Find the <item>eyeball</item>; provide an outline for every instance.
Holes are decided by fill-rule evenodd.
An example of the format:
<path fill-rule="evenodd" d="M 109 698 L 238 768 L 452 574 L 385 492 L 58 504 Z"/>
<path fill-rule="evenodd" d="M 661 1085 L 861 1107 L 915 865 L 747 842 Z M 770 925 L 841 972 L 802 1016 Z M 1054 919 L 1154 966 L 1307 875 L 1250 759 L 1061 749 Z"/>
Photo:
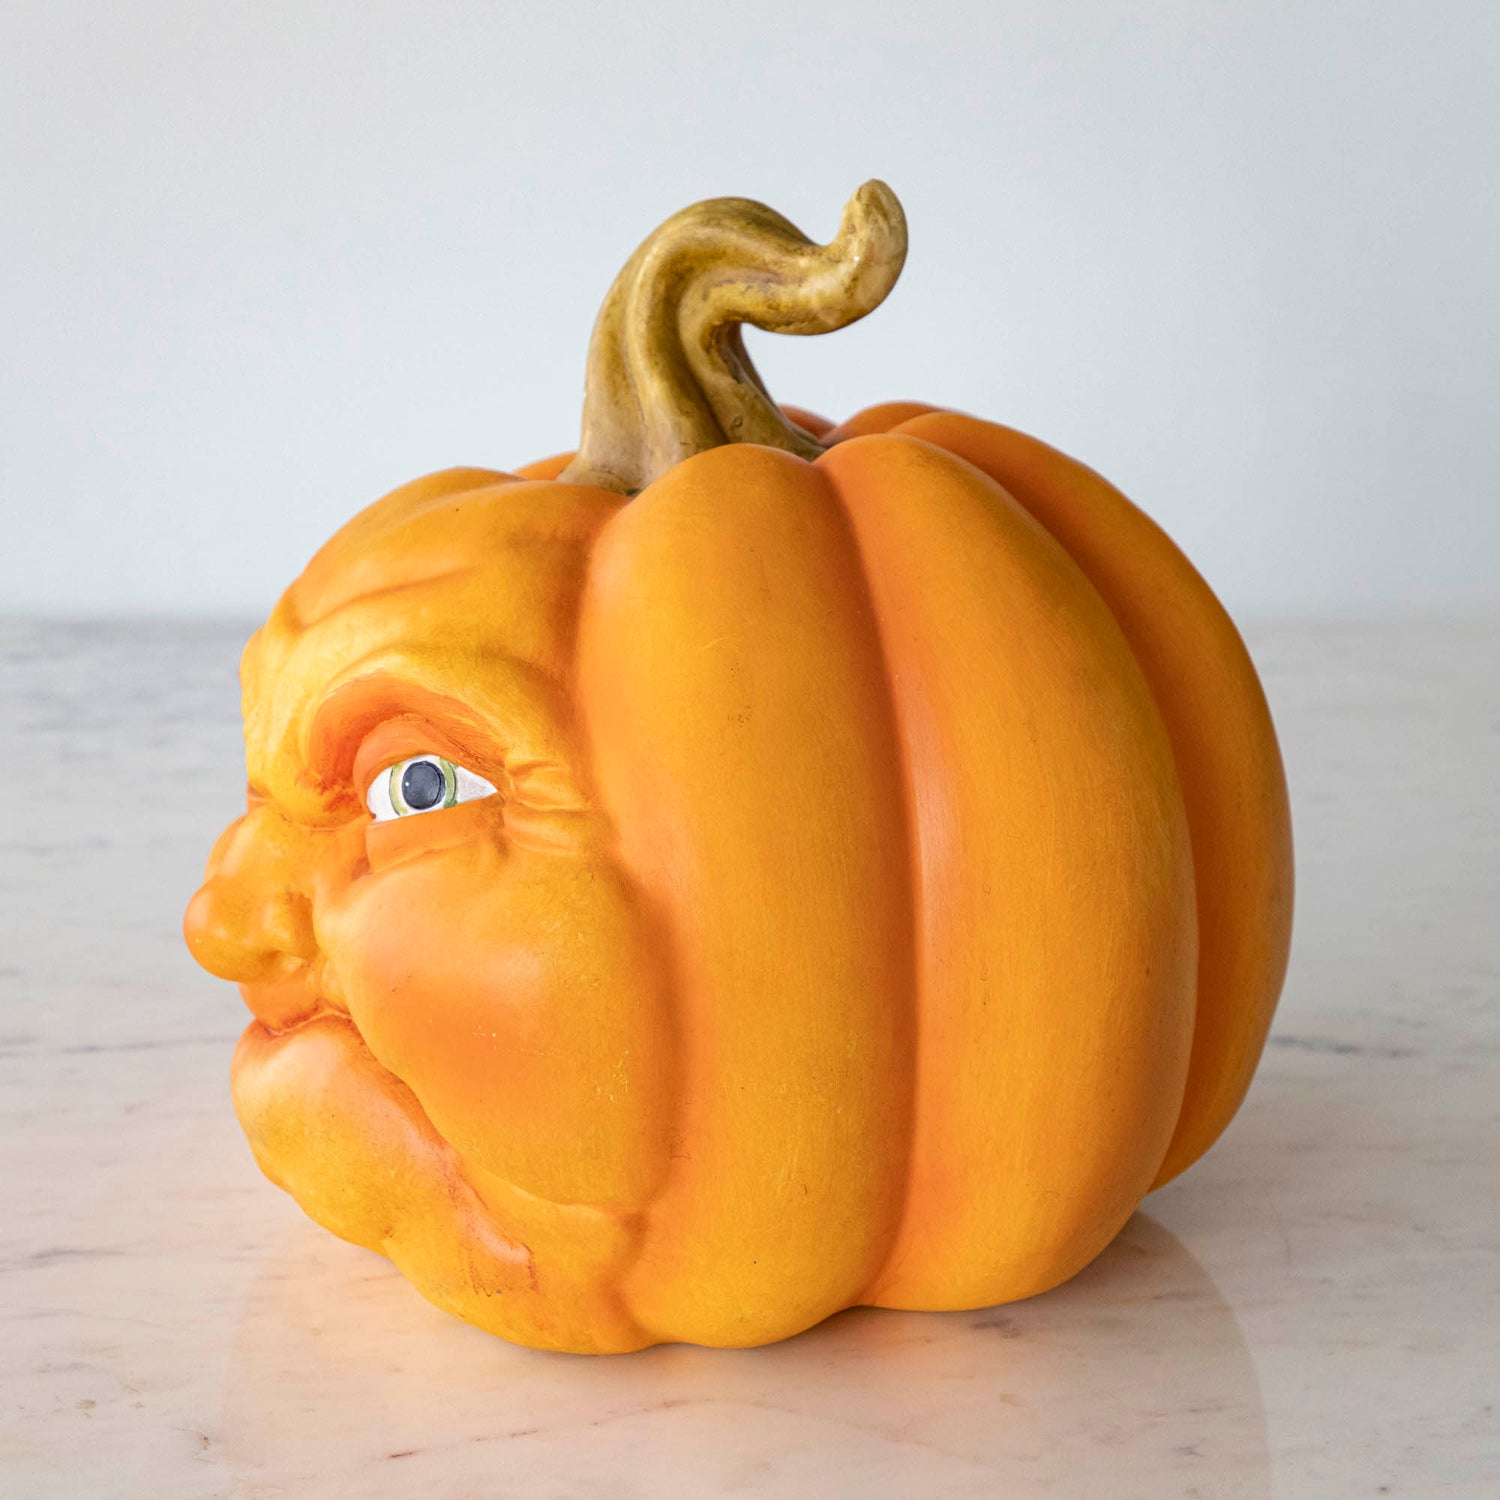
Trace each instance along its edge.
<path fill-rule="evenodd" d="M 379 822 L 420 813 L 436 811 L 495 794 L 496 788 L 485 779 L 443 757 L 428 753 L 402 760 L 376 776 L 367 790 L 366 802 L 375 820 Z"/>

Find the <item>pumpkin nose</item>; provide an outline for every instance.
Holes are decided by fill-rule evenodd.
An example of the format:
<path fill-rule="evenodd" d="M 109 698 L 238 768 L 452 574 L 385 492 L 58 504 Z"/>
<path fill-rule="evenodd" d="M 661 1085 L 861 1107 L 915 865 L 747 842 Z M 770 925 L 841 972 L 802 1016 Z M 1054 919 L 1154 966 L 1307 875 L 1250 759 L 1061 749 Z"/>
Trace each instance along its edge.
<path fill-rule="evenodd" d="M 184 917 L 184 934 L 192 955 L 205 969 L 219 977 L 245 985 L 268 985 L 294 978 L 317 954 L 309 899 L 298 887 L 308 870 L 292 826 L 268 807 L 261 807 L 230 825 L 215 845 L 209 859 L 205 882 L 191 899 Z"/>

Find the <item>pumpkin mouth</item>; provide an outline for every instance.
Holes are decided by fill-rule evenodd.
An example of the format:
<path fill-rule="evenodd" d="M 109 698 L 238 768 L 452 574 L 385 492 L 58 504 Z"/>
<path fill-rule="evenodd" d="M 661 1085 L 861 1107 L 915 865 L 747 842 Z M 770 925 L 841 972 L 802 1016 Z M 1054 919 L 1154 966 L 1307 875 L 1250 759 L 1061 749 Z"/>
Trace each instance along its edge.
<path fill-rule="evenodd" d="M 267 1167 L 266 1156 L 280 1155 L 281 1123 L 305 1109 L 320 1110 L 328 1128 L 357 1132 L 361 1118 L 396 1108 L 424 1147 L 441 1150 L 458 1170 L 458 1153 L 440 1133 L 409 1086 L 375 1057 L 350 1015 L 320 996 L 293 1019 L 270 1020 L 283 998 L 280 985 L 254 987 L 257 991 L 251 1007 L 257 1017 L 242 1032 L 230 1070 L 235 1106 L 258 1159 Z M 306 1042 L 323 1043 L 336 1036 L 343 1066 L 335 1073 L 322 1058 L 316 1068 L 302 1062 Z M 271 1174 L 312 1213 L 296 1185 L 296 1170 Z M 263 1087 L 272 1072 L 278 1075 L 277 1087 L 296 1089 L 295 1101 Z"/>
<path fill-rule="evenodd" d="M 239 983 L 238 989 L 251 1014 L 273 1034 L 288 1032 L 323 1015 L 334 1015 L 352 1022 L 333 968 L 323 953 L 319 951 L 309 957 L 293 961 L 278 977 Z"/>
<path fill-rule="evenodd" d="M 376 1057 L 345 1004 L 331 964 L 321 951 L 300 962 L 282 977 L 238 985 L 254 1019 L 242 1034 L 230 1069 L 235 1107 L 261 1165 L 282 1133 L 275 1116 L 282 1111 L 289 1117 L 308 1107 L 320 1108 L 327 1125 L 353 1131 L 372 1129 L 374 1116 L 397 1110 L 412 1134 L 407 1145 L 417 1149 L 430 1168 L 432 1152 L 442 1153 L 445 1171 L 462 1172 L 461 1156 L 437 1128 L 409 1084 Z M 273 1175 L 314 1218 L 321 1218 L 295 1184 L 296 1171 Z M 336 1037 L 342 1066 L 334 1070 L 323 1057 L 315 1068 L 309 1064 L 330 1037 Z M 295 1089 L 297 1104 L 259 1087 L 260 1076 L 275 1072 L 279 1089 Z"/>
<path fill-rule="evenodd" d="M 258 1018 L 242 1032 L 230 1069 L 234 1106 L 261 1170 L 292 1196 L 309 1216 L 339 1236 L 403 1261 L 399 1246 L 416 1228 L 428 1246 L 480 1246 L 498 1289 L 535 1284 L 529 1249 L 506 1234 L 492 1208 L 473 1185 L 457 1150 L 438 1130 L 409 1086 L 377 1060 L 350 1017 L 325 1005 L 286 1029 L 274 1029 Z M 419 1267 L 401 1265 L 420 1285 Z"/>
<path fill-rule="evenodd" d="M 254 1018 L 241 1035 L 231 1066 L 231 1089 L 236 1110 L 262 1171 L 291 1194 L 308 1215 L 340 1235 L 384 1252 L 384 1233 L 368 1238 L 342 1224 L 350 1211 L 363 1212 L 351 1199 L 362 1192 L 385 1204 L 378 1210 L 389 1223 L 391 1208 L 388 1195 L 369 1192 L 375 1183 L 363 1158 L 377 1141 L 412 1173 L 436 1184 L 466 1177 L 460 1152 L 440 1132 L 410 1086 L 376 1057 L 342 1000 L 330 966 L 320 953 L 280 978 L 238 986 Z M 338 1173 L 347 1203 L 333 1205 L 322 1183 L 330 1170 Z M 425 1195 L 407 1193 L 410 1214 L 431 1214 Z"/>
<path fill-rule="evenodd" d="M 327 997 L 304 969 L 284 979 L 239 986 L 241 994 L 256 1021 L 265 1027 L 268 1032 L 277 1035 L 289 1032 L 322 1015 L 337 1013 L 347 1018 L 347 1013 L 332 1006 Z"/>

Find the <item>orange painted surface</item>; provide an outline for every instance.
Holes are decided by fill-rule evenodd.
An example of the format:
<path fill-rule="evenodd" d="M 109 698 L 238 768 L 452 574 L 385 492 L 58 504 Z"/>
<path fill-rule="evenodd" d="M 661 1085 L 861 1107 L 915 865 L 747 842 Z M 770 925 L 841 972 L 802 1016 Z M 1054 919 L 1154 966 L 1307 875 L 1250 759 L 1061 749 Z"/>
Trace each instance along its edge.
<path fill-rule="evenodd" d="M 1147 678 L 1170 740 L 1191 829 L 1196 878 L 1200 955 L 1192 1058 L 1181 1116 L 1156 1184 L 1176 1176 L 1212 1144 L 1242 1102 L 1263 1048 L 1287 967 L 1293 903 L 1293 860 L 1289 803 L 1279 748 L 1263 691 L 1240 635 L 1206 583 L 1161 529 L 1097 473 L 1033 438 L 1012 429 L 951 412 L 902 419 L 897 431 L 945 447 L 993 477 L 1070 552 L 1113 613 Z"/>
<path fill-rule="evenodd" d="M 1097 475 L 1021 433 L 899 402 L 826 431 L 820 460 L 737 443 L 692 456 L 632 498 L 551 479 L 566 457 L 508 474 L 455 469 L 402 488 L 349 523 L 314 559 L 246 649 L 243 672 L 250 807 L 216 844 L 185 929 L 198 960 L 239 985 L 254 1016 L 233 1063 L 234 1100 L 259 1163 L 329 1230 L 385 1253 L 436 1304 L 508 1338 L 545 1347 L 606 1352 L 672 1339 L 741 1346 L 787 1336 L 852 1303 L 955 1309 L 1028 1295 L 1065 1279 L 1101 1250 L 1148 1190 L 1205 1150 L 1239 1104 L 1259 1054 L 1286 960 L 1291 896 L 1290 834 L 1276 742 L 1250 660 L 1214 597 L 1164 535 Z M 418 762 L 468 776 L 451 804 L 384 816 L 393 770 Z"/>

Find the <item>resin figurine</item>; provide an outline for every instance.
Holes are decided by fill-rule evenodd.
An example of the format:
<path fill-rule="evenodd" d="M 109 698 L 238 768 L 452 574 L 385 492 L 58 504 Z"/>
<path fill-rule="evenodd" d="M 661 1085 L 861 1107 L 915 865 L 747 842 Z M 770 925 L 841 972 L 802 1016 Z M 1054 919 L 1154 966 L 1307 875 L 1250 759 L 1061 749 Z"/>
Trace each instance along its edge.
<path fill-rule="evenodd" d="M 850 1305 L 961 1310 L 1044 1292 L 1096 1257 L 1143 1198 L 1206 1151 L 1242 1101 L 1264 1042 L 1288 955 L 1293 877 L 1287 799 L 1274 730 L 1251 661 L 1225 611 L 1169 538 L 1099 475 L 1029 436 L 973 417 L 898 401 L 834 425 L 771 400 L 745 353 L 740 324 L 805 335 L 839 328 L 875 308 L 900 274 L 907 232 L 895 195 L 871 181 L 852 198 L 833 243 L 819 247 L 762 204 L 727 198 L 685 209 L 643 243 L 609 291 L 590 346 L 580 451 L 511 471 L 452 469 L 401 487 L 350 521 L 314 558 L 249 644 L 242 666 L 250 806 L 219 840 L 185 922 L 191 950 L 211 972 L 239 983 L 254 1016 L 233 1060 L 233 1101 L 262 1170 L 328 1230 L 386 1255 L 436 1305 L 513 1341 L 566 1351 L 624 1351 L 672 1339 L 735 1347 L 785 1338 Z"/>

